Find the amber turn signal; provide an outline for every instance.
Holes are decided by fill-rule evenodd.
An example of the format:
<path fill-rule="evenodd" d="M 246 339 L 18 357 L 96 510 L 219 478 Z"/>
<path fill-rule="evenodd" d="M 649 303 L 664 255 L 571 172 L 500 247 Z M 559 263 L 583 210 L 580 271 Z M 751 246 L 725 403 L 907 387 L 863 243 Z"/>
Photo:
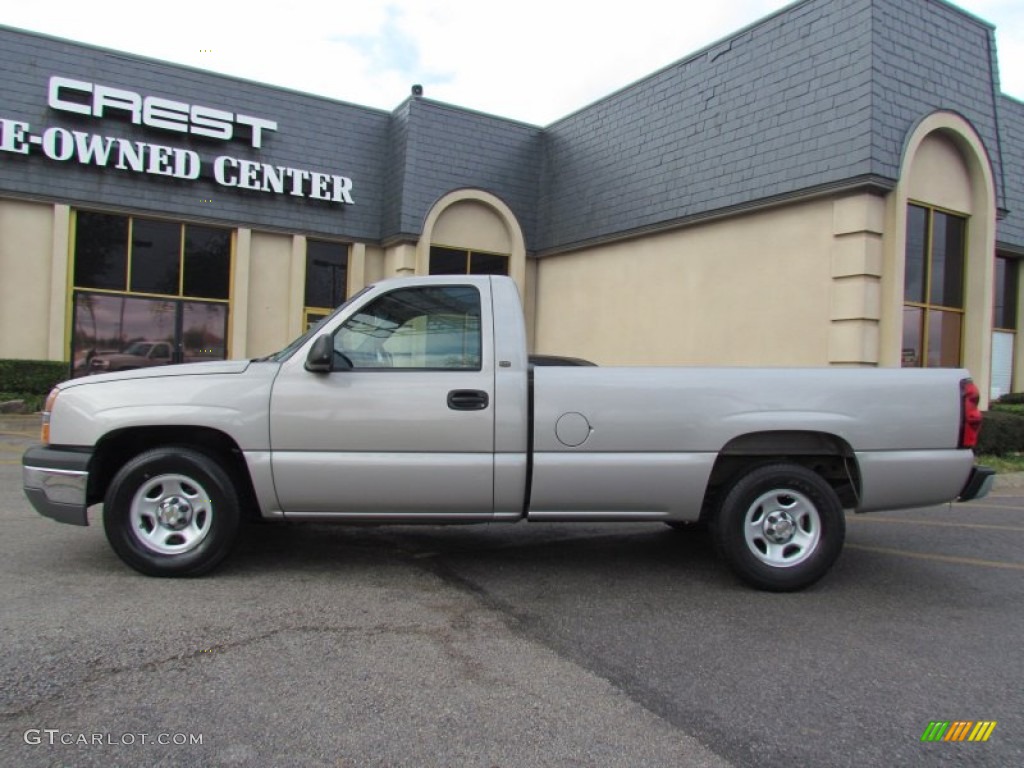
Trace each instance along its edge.
<path fill-rule="evenodd" d="M 59 393 L 59 389 L 53 388 L 47 397 L 42 415 L 41 435 L 40 437 L 41 441 L 44 445 L 48 445 L 50 441 L 50 424 L 51 414 L 57 397 Z"/>

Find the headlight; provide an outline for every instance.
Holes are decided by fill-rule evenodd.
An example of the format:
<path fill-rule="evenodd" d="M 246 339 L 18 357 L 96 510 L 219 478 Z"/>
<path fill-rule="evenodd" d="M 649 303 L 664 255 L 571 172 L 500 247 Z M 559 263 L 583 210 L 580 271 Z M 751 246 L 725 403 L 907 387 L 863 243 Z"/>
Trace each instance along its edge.
<path fill-rule="evenodd" d="M 41 442 L 45 445 L 49 445 L 50 439 L 50 432 L 51 414 L 56 400 L 59 393 L 59 389 L 53 388 L 47 397 L 42 415 L 41 436 Z"/>

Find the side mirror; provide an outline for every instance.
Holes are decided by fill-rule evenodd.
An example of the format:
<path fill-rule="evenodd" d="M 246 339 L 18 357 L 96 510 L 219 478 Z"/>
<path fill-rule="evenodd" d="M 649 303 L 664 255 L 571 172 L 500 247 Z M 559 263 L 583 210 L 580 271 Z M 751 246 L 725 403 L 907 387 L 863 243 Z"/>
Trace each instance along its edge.
<path fill-rule="evenodd" d="M 306 358 L 305 367 L 307 371 L 319 373 L 326 373 L 331 371 L 334 356 L 333 339 L 329 334 L 323 334 L 316 338 Z"/>

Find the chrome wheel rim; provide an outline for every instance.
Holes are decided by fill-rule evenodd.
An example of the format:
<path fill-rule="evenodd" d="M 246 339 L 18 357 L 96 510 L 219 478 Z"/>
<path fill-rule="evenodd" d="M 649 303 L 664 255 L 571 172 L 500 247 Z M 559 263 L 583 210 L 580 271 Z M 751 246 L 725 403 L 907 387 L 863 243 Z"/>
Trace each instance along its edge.
<path fill-rule="evenodd" d="M 744 537 L 749 550 L 760 562 L 773 567 L 789 567 L 798 565 L 808 559 L 816 550 L 821 534 L 821 519 L 815 505 L 804 495 L 790 489 L 775 489 L 762 494 L 748 508 L 744 521 Z"/>
<path fill-rule="evenodd" d="M 167 555 L 183 554 L 196 548 L 209 535 L 213 520 L 212 504 L 209 493 L 194 479 L 178 474 L 164 474 L 148 479 L 135 494 L 131 505 L 130 518 L 133 534 L 140 544 L 151 552 Z"/>

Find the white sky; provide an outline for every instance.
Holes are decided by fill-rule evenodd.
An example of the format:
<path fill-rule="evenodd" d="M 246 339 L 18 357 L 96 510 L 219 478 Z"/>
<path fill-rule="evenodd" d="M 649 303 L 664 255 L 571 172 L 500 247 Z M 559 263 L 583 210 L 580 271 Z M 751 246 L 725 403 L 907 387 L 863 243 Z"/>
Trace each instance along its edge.
<path fill-rule="evenodd" d="M 509 0 L 503 3 L 471 0 L 293 0 L 289 2 L 258 2 L 174 0 L 164 4 L 117 0 L 6 2 L 0 12 L 0 23 L 391 111 L 406 98 L 413 83 L 423 84 L 426 97 L 543 126 L 790 4 L 784 0 L 639 0 L 613 3 L 577 0 Z M 957 5 L 995 25 L 1003 92 L 1024 101 L 1024 0 L 960 0 Z"/>

